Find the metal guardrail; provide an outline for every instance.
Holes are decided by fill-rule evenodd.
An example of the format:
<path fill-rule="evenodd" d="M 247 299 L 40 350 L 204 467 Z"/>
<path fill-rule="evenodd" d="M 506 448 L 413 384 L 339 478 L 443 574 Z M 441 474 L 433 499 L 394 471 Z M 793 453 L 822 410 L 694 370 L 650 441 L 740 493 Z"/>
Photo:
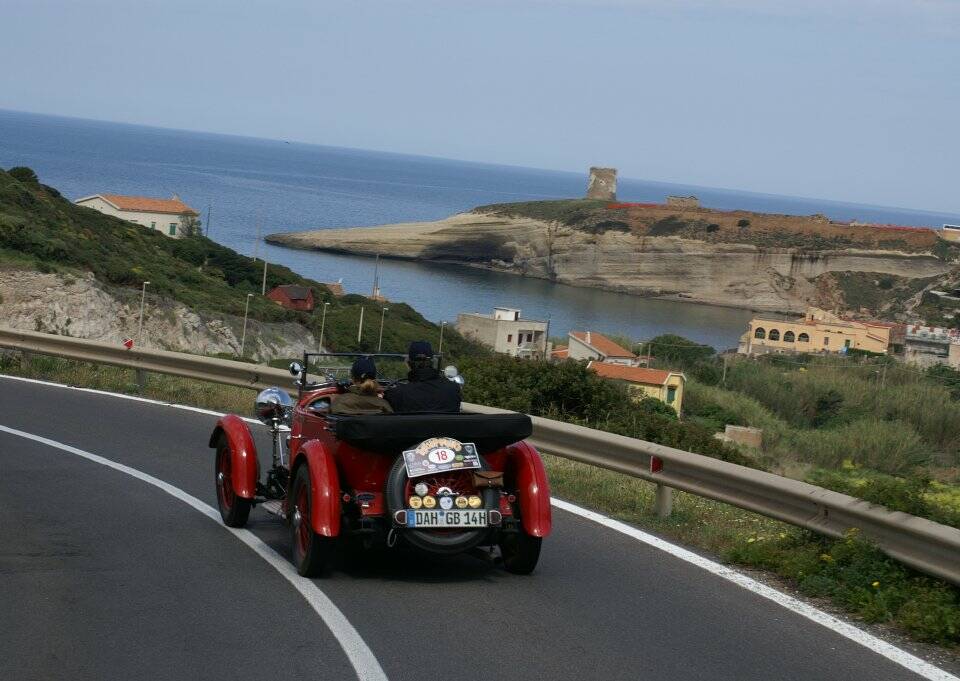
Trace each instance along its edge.
<path fill-rule="evenodd" d="M 832 537 L 840 537 L 853 527 L 892 557 L 916 569 L 960 585 L 960 530 L 901 512 L 895 512 L 843 494 L 801 482 L 681 450 L 540 417 L 533 417 L 533 434 L 530 441 L 541 450 L 554 455 L 650 481 L 658 485 L 658 504 L 668 503 L 667 488 L 673 488 L 748 510 Z M 289 385 L 291 377 L 286 371 L 247 363 L 158 350 L 129 350 L 112 344 L 32 332 L 0 329 L 0 347 L 97 363 L 102 363 L 256 389 L 274 385 Z M 479 413 L 499 413 L 505 410 L 464 403 L 464 410 Z M 653 456 L 663 465 L 657 473 L 650 470 Z"/>

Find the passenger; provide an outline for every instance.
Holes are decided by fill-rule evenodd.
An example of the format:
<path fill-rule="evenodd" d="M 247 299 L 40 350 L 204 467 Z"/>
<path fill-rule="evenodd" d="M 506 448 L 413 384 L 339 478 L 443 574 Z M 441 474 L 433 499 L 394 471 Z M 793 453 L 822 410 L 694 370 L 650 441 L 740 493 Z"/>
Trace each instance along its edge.
<path fill-rule="evenodd" d="M 386 391 L 383 397 L 390 403 L 394 412 L 413 413 L 419 412 L 442 413 L 459 413 L 461 402 L 460 386 L 444 376 L 433 367 L 433 352 L 430 343 L 425 341 L 415 341 L 409 345 L 407 364 L 409 368 L 408 383 L 400 384 Z"/>
<path fill-rule="evenodd" d="M 380 386 L 376 379 L 376 366 L 374 360 L 368 357 L 362 357 L 355 360 L 351 368 L 352 385 L 347 388 L 345 393 L 338 395 L 332 400 L 331 413 L 346 415 L 377 414 L 389 413 L 393 411 L 390 404 L 379 395 Z"/>

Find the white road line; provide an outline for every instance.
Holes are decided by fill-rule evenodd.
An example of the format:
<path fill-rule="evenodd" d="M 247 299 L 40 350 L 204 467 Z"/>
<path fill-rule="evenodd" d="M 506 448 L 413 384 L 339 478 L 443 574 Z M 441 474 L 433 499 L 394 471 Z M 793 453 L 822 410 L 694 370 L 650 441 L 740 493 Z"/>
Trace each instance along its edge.
<path fill-rule="evenodd" d="M 304 598 L 323 621 L 339 643 L 361 681 L 387 681 L 387 677 L 373 653 L 339 608 L 312 581 L 297 574 L 291 563 L 248 530 L 230 528 L 223 525 L 218 511 L 190 494 L 160 479 L 125 465 L 89 452 L 44 437 L 0 425 L 0 431 L 49 446 L 121 472 L 154 486 L 186 504 L 206 516 L 231 533 L 255 552 L 283 576 Z M 324 676 L 323 672 L 318 669 L 318 676 Z"/>
<path fill-rule="evenodd" d="M 831 630 L 850 640 L 931 681 L 960 681 L 957 677 L 885 641 L 804 602 L 755 580 L 735 570 L 624 523 L 565 501 L 552 499 L 553 506 L 597 523 L 653 547 L 729 581 Z"/>
<path fill-rule="evenodd" d="M 957 677 L 853 625 L 749 577 L 732 568 L 713 561 L 663 539 L 601 514 L 559 499 L 553 499 L 552 503 L 555 507 L 592 521 L 637 540 L 721 577 L 837 633 L 850 640 L 931 681 L 960 681 Z M 139 397 L 65 385 L 33 379 L 0 375 L 3 378 L 93 393 L 218 416 L 223 414 L 212 411 Z M 214 511 L 218 520 L 219 513 Z"/>

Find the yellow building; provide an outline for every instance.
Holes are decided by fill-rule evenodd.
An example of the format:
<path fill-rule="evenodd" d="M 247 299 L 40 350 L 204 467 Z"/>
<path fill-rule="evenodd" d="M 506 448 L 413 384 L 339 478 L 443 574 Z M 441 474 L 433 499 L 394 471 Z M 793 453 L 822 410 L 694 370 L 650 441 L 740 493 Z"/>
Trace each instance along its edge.
<path fill-rule="evenodd" d="M 761 354 L 775 352 L 841 353 L 853 349 L 885 354 L 890 346 L 891 332 L 895 325 L 882 322 L 863 322 L 847 320 L 818 308 L 810 307 L 804 318 L 790 318 L 772 315 L 760 315 L 751 320 L 746 333 L 741 337 L 738 350 L 742 354 Z"/>
<path fill-rule="evenodd" d="M 629 391 L 634 394 L 634 398 L 638 401 L 646 397 L 650 397 L 660 400 L 675 410 L 679 416 L 681 412 L 685 380 L 684 374 L 678 372 L 646 368 L 605 362 L 591 361 L 587 367 L 603 378 L 627 382 Z"/>

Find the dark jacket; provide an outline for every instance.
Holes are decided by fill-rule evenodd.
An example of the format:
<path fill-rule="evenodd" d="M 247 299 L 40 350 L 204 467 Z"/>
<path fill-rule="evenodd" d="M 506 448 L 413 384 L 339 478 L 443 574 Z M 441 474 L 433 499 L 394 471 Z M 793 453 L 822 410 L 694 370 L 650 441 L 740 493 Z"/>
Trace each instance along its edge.
<path fill-rule="evenodd" d="M 460 413 L 461 394 L 459 385 L 451 381 L 432 368 L 421 368 L 410 371 L 408 375 L 409 382 L 398 385 L 386 391 L 383 397 L 390 403 L 394 412 L 401 413 L 432 412 L 437 413 Z"/>
<path fill-rule="evenodd" d="M 382 398 L 376 395 L 370 395 L 361 393 L 356 385 L 347 386 L 346 392 L 335 397 L 332 402 L 331 413 L 336 414 L 352 415 L 369 414 L 391 413 L 392 409 L 390 404 Z"/>

